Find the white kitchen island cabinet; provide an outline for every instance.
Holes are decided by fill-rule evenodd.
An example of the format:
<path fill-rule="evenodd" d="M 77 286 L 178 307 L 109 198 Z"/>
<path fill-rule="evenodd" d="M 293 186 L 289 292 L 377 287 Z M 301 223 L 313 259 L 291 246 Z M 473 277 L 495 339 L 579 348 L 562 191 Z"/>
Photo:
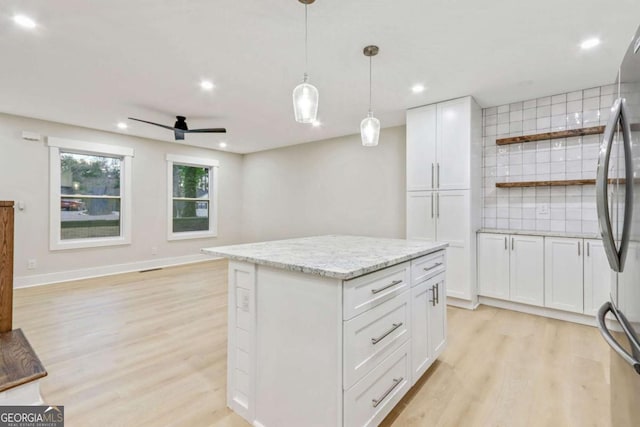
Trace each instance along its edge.
<path fill-rule="evenodd" d="M 414 374 L 412 342 L 422 343 L 415 348 L 423 359 L 419 371 L 421 376 L 446 345 L 446 311 L 443 303 L 436 304 L 432 301 L 445 298 L 445 247 L 444 243 L 349 236 L 321 236 L 260 243 L 203 249 L 204 253 L 229 258 L 229 275 L 227 397 L 228 406 L 254 426 L 269 427 L 310 426 L 337 427 L 377 426 L 418 379 Z M 428 282 L 429 298 L 412 299 L 414 285 L 425 287 Z M 413 329 L 413 319 L 422 319 L 423 324 Z"/>

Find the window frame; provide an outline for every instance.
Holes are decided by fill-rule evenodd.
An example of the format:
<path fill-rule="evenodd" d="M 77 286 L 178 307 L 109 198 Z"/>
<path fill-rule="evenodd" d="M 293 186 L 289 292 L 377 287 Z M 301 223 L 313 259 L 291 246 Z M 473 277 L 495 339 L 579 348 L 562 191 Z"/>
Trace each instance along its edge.
<path fill-rule="evenodd" d="M 52 251 L 110 246 L 131 244 L 132 218 L 132 159 L 134 155 L 134 148 L 73 140 L 61 138 L 49 137 L 46 142 L 49 147 L 50 163 L 49 177 L 50 181 L 50 199 L 49 203 L 50 217 L 50 233 L 49 246 Z M 61 152 L 86 155 L 114 157 L 121 157 L 120 184 L 120 236 L 114 237 L 104 237 L 63 240 L 61 236 L 61 225 L 60 202 L 62 197 L 61 190 Z"/>
<path fill-rule="evenodd" d="M 217 237 L 218 233 L 218 174 L 219 162 L 214 159 L 171 154 L 166 155 L 167 164 L 167 240 L 171 241 L 192 239 L 209 238 Z M 179 165 L 196 167 L 209 169 L 209 230 L 203 231 L 195 231 L 173 232 L 173 169 L 174 165 Z"/>

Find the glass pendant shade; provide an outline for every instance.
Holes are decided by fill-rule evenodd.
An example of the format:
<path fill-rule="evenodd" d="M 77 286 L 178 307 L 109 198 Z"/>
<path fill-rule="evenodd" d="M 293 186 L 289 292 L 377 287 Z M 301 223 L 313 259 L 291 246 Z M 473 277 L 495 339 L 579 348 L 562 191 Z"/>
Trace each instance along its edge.
<path fill-rule="evenodd" d="M 318 107 L 319 93 L 316 87 L 308 83 L 305 75 L 304 82 L 296 86 L 293 92 L 293 103 L 295 118 L 296 121 L 300 123 L 313 123 L 317 118 L 317 113 Z"/>
<path fill-rule="evenodd" d="M 380 122 L 377 118 L 373 117 L 373 113 L 369 112 L 366 118 L 362 120 L 360 128 L 361 128 L 361 137 L 363 146 L 376 146 L 378 145 L 380 129 Z"/>

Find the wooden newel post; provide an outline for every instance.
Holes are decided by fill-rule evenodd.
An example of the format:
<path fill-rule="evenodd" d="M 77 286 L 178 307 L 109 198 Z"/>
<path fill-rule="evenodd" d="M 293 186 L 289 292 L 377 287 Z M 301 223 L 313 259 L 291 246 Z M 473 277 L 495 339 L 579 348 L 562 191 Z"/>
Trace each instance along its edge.
<path fill-rule="evenodd" d="M 0 333 L 12 331 L 13 286 L 13 268 L 14 246 L 14 201 L 0 201 Z"/>

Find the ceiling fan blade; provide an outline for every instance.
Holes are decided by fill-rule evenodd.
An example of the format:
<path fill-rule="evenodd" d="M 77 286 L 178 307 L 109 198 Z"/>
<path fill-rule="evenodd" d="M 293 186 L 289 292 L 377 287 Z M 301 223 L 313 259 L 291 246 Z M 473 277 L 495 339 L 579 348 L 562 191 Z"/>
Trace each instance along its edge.
<path fill-rule="evenodd" d="M 144 120 L 143 120 L 130 117 L 128 119 L 132 120 L 149 124 L 153 125 L 167 129 L 171 130 L 175 130 L 175 128 L 173 127 L 160 124 Z"/>
<path fill-rule="evenodd" d="M 205 128 L 201 129 L 191 129 L 184 132 L 188 133 L 227 133 L 226 128 Z"/>

